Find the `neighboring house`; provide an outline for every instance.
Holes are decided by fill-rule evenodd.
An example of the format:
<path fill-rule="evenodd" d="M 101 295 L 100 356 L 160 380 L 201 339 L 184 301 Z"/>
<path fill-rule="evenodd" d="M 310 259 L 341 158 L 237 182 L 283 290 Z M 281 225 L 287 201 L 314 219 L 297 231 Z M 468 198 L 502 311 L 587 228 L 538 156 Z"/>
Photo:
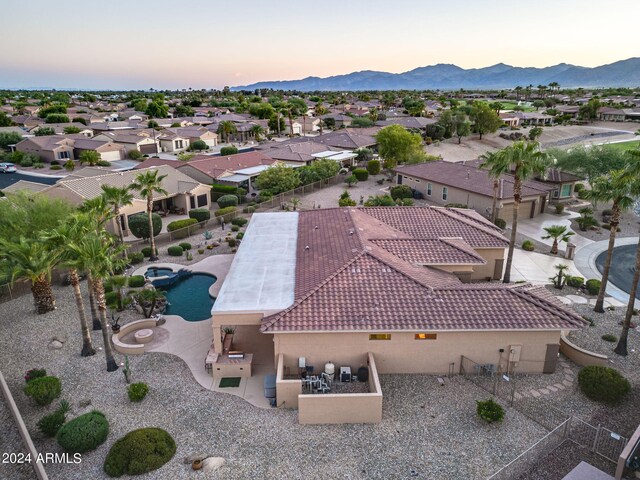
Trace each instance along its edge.
<path fill-rule="evenodd" d="M 551 195 L 552 200 L 556 200 L 561 202 L 571 200 L 573 197 L 576 183 L 584 180 L 584 178 L 570 173 L 561 171 L 555 168 L 553 168 L 548 170 L 543 177 L 535 178 L 538 182 L 555 187 Z"/>
<path fill-rule="evenodd" d="M 353 120 L 353 117 L 339 113 L 330 113 L 324 115 L 320 117 L 323 121 L 329 118 L 334 119 L 335 123 L 335 128 L 340 128 L 344 127 L 345 128 L 350 127 Z"/>
<path fill-rule="evenodd" d="M 463 355 L 495 373 L 552 373 L 556 370 L 561 332 L 582 328 L 587 322 L 560 302 L 542 286 L 468 283 L 472 278 L 500 277 L 507 240 L 494 225 L 473 211 L 432 207 L 382 207 L 374 208 L 341 208 L 284 213 L 254 213 L 212 310 L 214 351 L 208 356 L 214 377 L 251 376 L 251 364 L 275 365 L 277 405 L 297 409 L 300 423 L 357 423 L 381 421 L 383 395 L 377 374 L 445 374 L 459 371 Z M 352 374 L 367 366 L 369 393 L 359 394 L 306 395 L 302 390 L 301 371 L 309 368 L 315 373 L 324 371 L 326 363 L 334 364 L 337 377 L 342 367 L 349 367 Z M 226 327 L 234 328 L 234 339 L 242 338 L 243 359 L 234 361 L 223 348 Z"/>
<path fill-rule="evenodd" d="M 138 151 L 143 154 L 154 154 L 160 151 L 158 136 L 160 136 L 153 131 L 144 130 L 146 131 L 128 132 L 104 132 L 95 136 L 94 139 L 114 141 L 113 142 L 124 146 L 127 152 L 134 150 Z"/>
<path fill-rule="evenodd" d="M 376 122 L 376 125 L 383 127 L 391 125 L 400 125 L 407 129 L 424 131 L 428 125 L 437 123 L 437 120 L 433 118 L 419 117 L 413 117 L 407 116 L 405 117 L 398 117 Z"/>
<path fill-rule="evenodd" d="M 305 142 L 289 143 L 285 145 L 271 144 L 271 148 L 266 148 L 261 151 L 267 156 L 273 159 L 278 160 L 291 165 L 308 165 L 318 158 L 313 155 L 329 151 L 337 153 L 342 150 L 312 141 Z"/>
<path fill-rule="evenodd" d="M 171 134 L 181 138 L 186 138 L 190 144 L 198 140 L 204 141 L 209 147 L 215 147 L 218 143 L 218 134 L 202 127 L 194 126 L 189 127 L 179 128 L 169 128 L 162 131 L 160 136 L 161 146 L 162 144 L 162 135 Z"/>
<path fill-rule="evenodd" d="M 64 162 L 70 159 L 74 161 L 78 159 L 82 151 L 89 150 L 94 150 L 101 154 L 101 159 L 107 161 L 120 160 L 126 157 L 126 152 L 123 146 L 107 140 L 100 140 L 92 138 L 87 138 L 80 134 L 66 136 L 60 135 L 33 137 L 26 138 L 15 146 L 17 151 L 38 155 L 43 162 L 50 163 L 55 160 L 59 162 Z"/>
<path fill-rule="evenodd" d="M 546 126 L 554 124 L 555 117 L 543 113 L 535 112 L 514 112 L 514 114 L 520 118 L 520 124 L 523 125 Z"/>
<path fill-rule="evenodd" d="M 580 107 L 575 105 L 557 105 L 557 106 L 553 108 L 558 112 L 559 115 L 566 115 L 570 117 L 575 119 L 578 116 Z"/>
<path fill-rule="evenodd" d="M 471 164 L 453 163 L 442 161 L 435 161 L 418 164 L 398 167 L 394 170 L 396 176 L 396 184 L 407 185 L 421 193 L 425 199 L 440 205 L 455 204 L 462 204 L 486 217 L 490 216 L 493 203 L 494 187 L 494 180 L 490 178 L 487 170 L 479 168 Z M 522 199 L 519 210 L 521 218 L 532 218 L 544 212 L 549 200 L 549 193 L 556 189 L 556 185 L 549 185 L 534 181 L 527 181 L 523 183 L 522 194 Z M 506 174 L 500 177 L 498 182 L 497 201 L 497 218 L 501 218 L 507 221 L 511 221 L 514 201 L 513 192 L 514 176 Z"/>
<path fill-rule="evenodd" d="M 74 158 L 78 159 L 83 151 L 94 150 L 100 154 L 101 160 L 110 161 L 115 161 L 125 159 L 127 155 L 127 152 L 124 146 L 110 141 L 98 140 L 91 138 L 86 138 L 80 134 L 76 134 L 74 135 L 69 135 L 68 138 L 73 138 Z"/>
<path fill-rule="evenodd" d="M 340 129 L 313 138 L 313 141 L 335 148 L 347 150 L 356 150 L 362 148 L 373 148 L 377 143 L 375 137 L 361 133 L 356 130 L 344 129 Z"/>
<path fill-rule="evenodd" d="M 135 121 L 111 121 L 107 122 L 101 121 L 103 122 L 92 122 L 87 126 L 93 130 L 95 135 L 98 135 L 99 133 L 111 131 L 134 130 L 138 129 L 139 122 Z"/>
<path fill-rule="evenodd" d="M 181 152 L 187 150 L 190 144 L 188 136 L 177 133 L 175 128 L 172 130 L 168 129 L 160 132 L 157 138 L 162 152 Z"/>
<path fill-rule="evenodd" d="M 34 135 L 41 128 L 52 128 L 56 134 L 61 135 L 65 134 L 64 130 L 68 127 L 75 127 L 80 129 L 79 135 L 80 134 L 86 137 L 93 137 L 94 133 L 92 129 L 79 122 L 72 122 L 68 123 L 61 123 L 43 124 L 33 127 L 28 130 L 30 134 Z"/>
<path fill-rule="evenodd" d="M 166 175 L 161 184 L 161 188 L 167 191 L 166 195 L 154 194 L 154 212 L 178 211 L 186 213 L 195 208 L 210 208 L 210 186 L 199 183 L 181 172 L 169 166 L 163 165 L 157 167 L 121 172 L 110 172 L 94 168 L 80 170 L 73 173 L 70 179 L 65 178 L 55 184 L 40 191 L 40 193 L 50 198 L 56 198 L 65 199 L 75 206 L 102 195 L 101 185 L 107 185 L 121 187 L 129 186 L 134 182 L 136 175 L 148 170 L 157 170 L 160 175 Z M 133 204 L 121 208 L 121 213 L 119 217 L 125 236 L 129 235 L 128 219 L 132 214 L 146 212 L 146 199 L 142 198 L 139 192 L 132 190 L 134 197 Z M 115 222 L 111 227 L 115 230 Z M 86 177 L 84 170 L 88 172 Z"/>
<path fill-rule="evenodd" d="M 603 121 L 607 121 L 620 122 L 625 121 L 626 117 L 624 110 L 607 107 L 602 107 L 598 109 L 598 116 L 599 120 Z"/>
<path fill-rule="evenodd" d="M 513 112 L 501 112 L 499 115 L 501 120 L 504 121 L 507 126 L 513 129 L 519 127 L 520 123 L 520 117 Z"/>

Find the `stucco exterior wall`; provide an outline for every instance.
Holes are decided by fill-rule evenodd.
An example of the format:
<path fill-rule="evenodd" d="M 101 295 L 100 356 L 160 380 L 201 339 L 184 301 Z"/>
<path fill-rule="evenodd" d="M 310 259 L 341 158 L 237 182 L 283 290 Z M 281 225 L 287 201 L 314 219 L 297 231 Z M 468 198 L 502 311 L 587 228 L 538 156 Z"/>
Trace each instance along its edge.
<path fill-rule="evenodd" d="M 471 277 L 471 281 L 478 280 L 483 280 L 487 278 L 490 278 L 494 280 L 498 280 L 502 278 L 503 267 L 505 256 L 505 248 L 485 248 L 487 249 L 475 248 L 476 253 L 486 260 L 488 264 L 482 265 L 474 265 L 474 272 Z"/>
<path fill-rule="evenodd" d="M 312 365 L 320 371 L 326 362 L 331 361 L 337 366 L 350 366 L 355 370 L 363 365 L 363 359 L 368 351 L 374 354 L 379 374 L 425 373 L 430 374 L 446 374 L 453 362 L 455 372 L 459 370 L 460 358 L 463 354 L 479 364 L 498 364 L 500 357 L 499 348 L 508 352 L 511 345 L 522 345 L 520 362 L 516 369 L 520 372 L 542 373 L 548 343 L 559 345 L 560 331 L 501 331 L 431 332 L 426 333 L 437 333 L 437 340 L 416 340 L 413 333 L 391 333 L 391 340 L 369 340 L 369 333 L 311 333 L 275 334 L 274 345 L 274 355 L 284 354 L 285 368 L 297 369 L 297 357 L 305 357 L 307 365 Z"/>
<path fill-rule="evenodd" d="M 179 171 L 199 182 L 204 184 L 208 184 L 215 183 L 215 179 L 197 169 L 192 167 L 187 164 L 187 165 L 179 167 Z"/>
<path fill-rule="evenodd" d="M 302 384 L 300 379 L 284 379 L 284 354 L 278 355 L 276 382 L 276 396 L 277 400 L 276 404 L 278 407 L 298 409 L 298 397 L 302 392 Z"/>

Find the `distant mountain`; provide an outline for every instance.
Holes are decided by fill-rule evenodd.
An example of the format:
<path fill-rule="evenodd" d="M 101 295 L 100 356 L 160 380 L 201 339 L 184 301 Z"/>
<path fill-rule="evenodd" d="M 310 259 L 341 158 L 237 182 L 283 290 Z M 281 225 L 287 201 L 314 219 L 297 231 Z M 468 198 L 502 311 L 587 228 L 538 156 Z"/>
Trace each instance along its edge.
<path fill-rule="evenodd" d="M 640 58 L 631 58 L 610 64 L 592 68 L 582 67 L 563 63 L 545 68 L 523 67 L 515 67 L 501 63 L 488 67 L 476 69 L 466 69 L 450 64 L 440 64 L 418 68 L 399 74 L 369 70 L 323 78 L 315 77 L 286 81 L 266 81 L 243 86 L 232 87 L 232 90 L 252 90 L 264 88 L 290 90 L 313 91 L 397 90 L 402 89 L 419 90 L 430 89 L 453 90 L 462 88 L 467 89 L 505 89 L 530 85 L 537 86 L 557 82 L 562 87 L 640 87 Z"/>

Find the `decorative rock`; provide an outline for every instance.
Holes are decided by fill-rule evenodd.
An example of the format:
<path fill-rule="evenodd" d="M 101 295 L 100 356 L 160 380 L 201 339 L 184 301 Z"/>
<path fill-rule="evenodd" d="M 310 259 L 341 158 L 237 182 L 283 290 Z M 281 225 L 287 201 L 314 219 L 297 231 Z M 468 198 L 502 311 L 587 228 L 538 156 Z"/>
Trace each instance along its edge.
<path fill-rule="evenodd" d="M 57 334 L 51 338 L 53 341 L 57 341 L 61 343 L 66 343 L 68 338 L 67 335 L 61 334 Z"/>
<path fill-rule="evenodd" d="M 63 345 L 60 341 L 56 340 L 54 340 L 49 344 L 49 348 L 52 349 L 60 349 L 64 346 Z"/>
<path fill-rule="evenodd" d="M 198 460 L 202 461 L 203 460 L 208 457 L 208 455 L 203 453 L 199 453 L 197 454 L 193 454 L 186 457 L 185 458 L 183 463 L 186 464 L 190 464 L 195 461 Z"/>
<path fill-rule="evenodd" d="M 211 472 L 216 470 L 225 464 L 225 459 L 221 457 L 208 457 L 203 462 L 203 471 L 207 472 Z"/>

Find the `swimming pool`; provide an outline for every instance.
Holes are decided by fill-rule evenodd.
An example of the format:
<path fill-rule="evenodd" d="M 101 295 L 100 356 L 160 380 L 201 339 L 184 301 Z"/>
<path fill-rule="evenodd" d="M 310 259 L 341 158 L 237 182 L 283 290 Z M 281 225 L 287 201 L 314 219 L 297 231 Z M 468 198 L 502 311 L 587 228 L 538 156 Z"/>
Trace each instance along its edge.
<path fill-rule="evenodd" d="M 209 288 L 216 282 L 217 278 L 213 275 L 201 273 L 193 273 L 178 279 L 174 284 L 161 288 L 165 292 L 168 302 L 165 314 L 169 314 L 178 315 L 188 321 L 199 321 L 207 319 L 211 317 L 211 309 L 214 303 L 215 299 L 209 295 Z"/>
<path fill-rule="evenodd" d="M 170 268 L 154 267 L 150 267 L 146 270 L 145 275 L 151 277 L 157 277 L 171 275 L 174 271 Z"/>
<path fill-rule="evenodd" d="M 637 244 L 614 247 L 609 275 L 609 281 L 619 288 L 627 293 L 630 292 L 633 276 L 635 272 L 635 260 Z M 602 273 L 608 252 L 604 251 L 596 259 L 596 265 L 601 274 Z M 636 294 L 636 298 L 640 299 L 640 288 Z"/>

